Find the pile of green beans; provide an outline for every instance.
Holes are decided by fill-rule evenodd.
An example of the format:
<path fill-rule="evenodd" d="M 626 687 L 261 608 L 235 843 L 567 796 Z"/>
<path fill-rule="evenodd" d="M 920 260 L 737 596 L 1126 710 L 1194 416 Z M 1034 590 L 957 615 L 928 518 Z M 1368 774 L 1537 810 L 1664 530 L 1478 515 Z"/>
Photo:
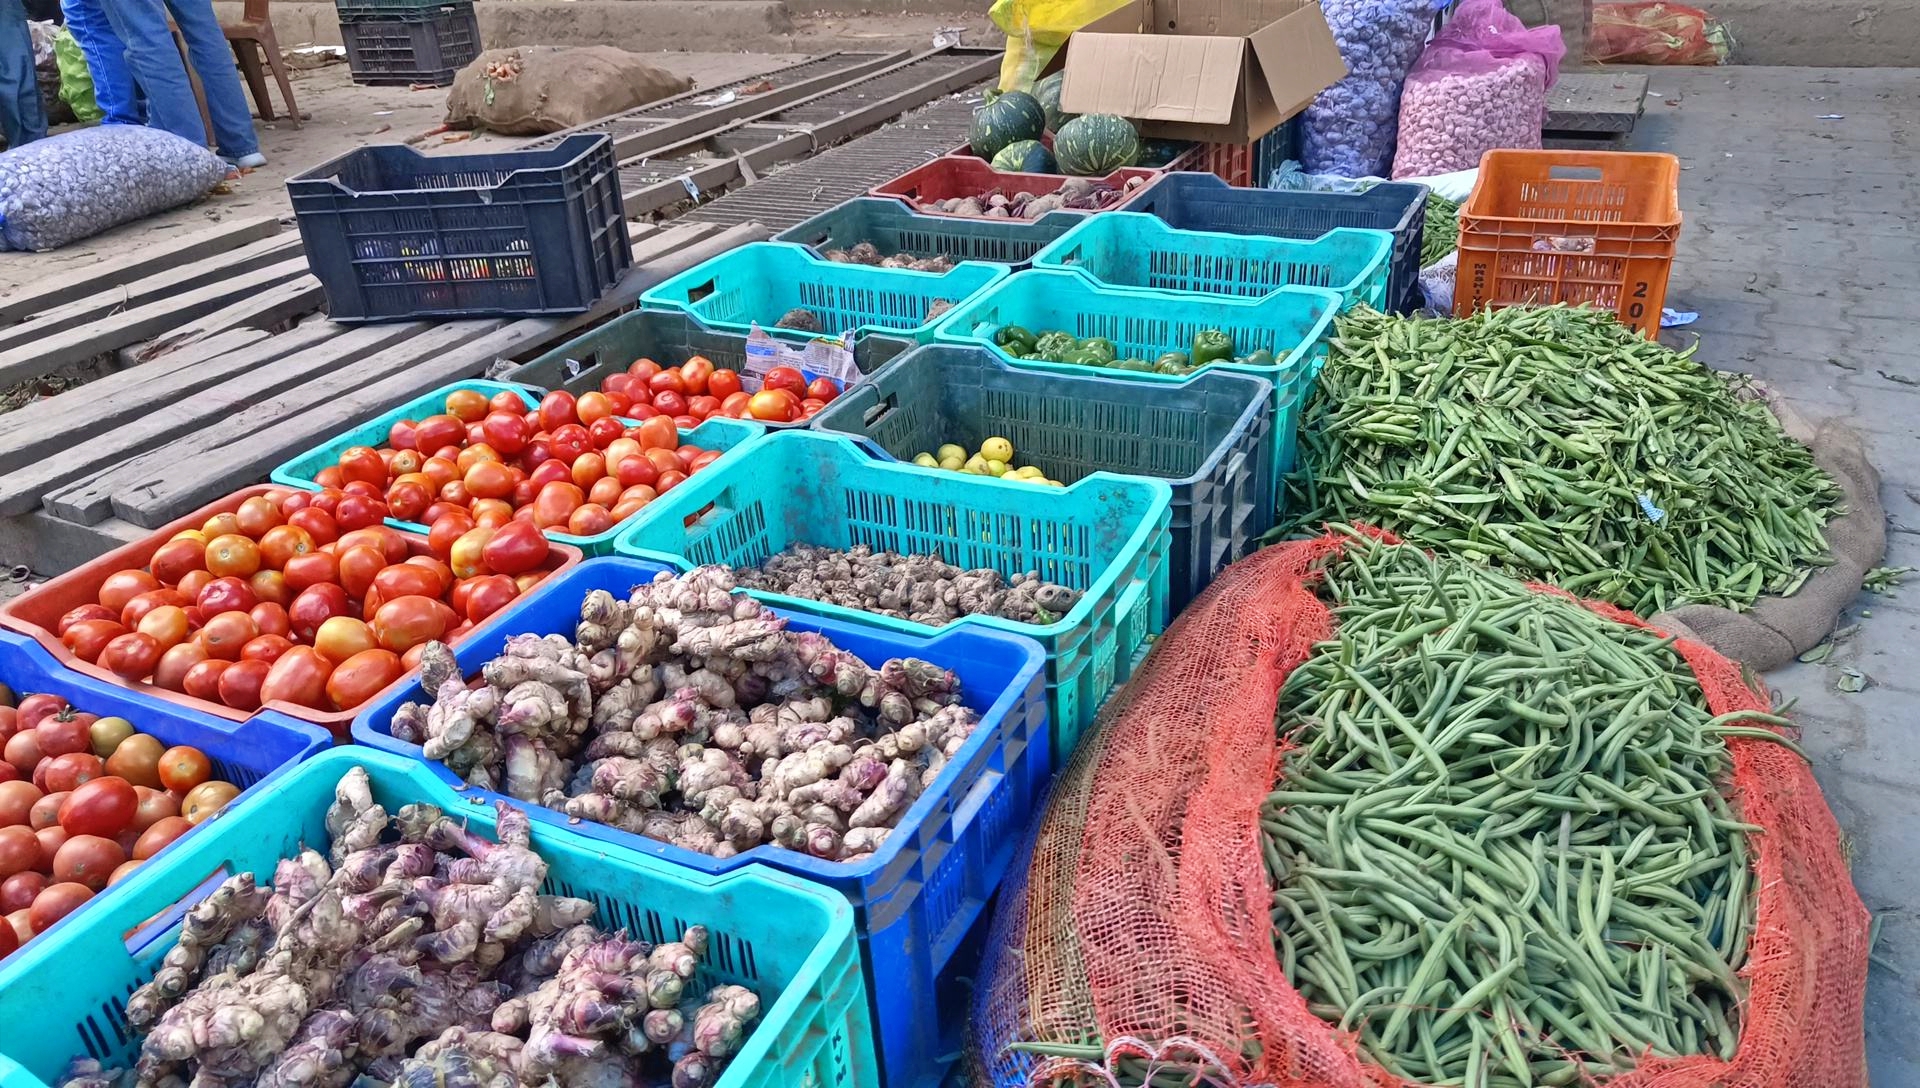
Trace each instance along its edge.
<path fill-rule="evenodd" d="M 1766 714 L 1710 715 L 1695 676 L 1666 639 L 1598 617 L 1576 603 L 1457 559 L 1434 558 L 1416 547 L 1363 541 L 1330 562 L 1320 591 L 1337 616 L 1337 634 L 1290 675 L 1280 696 L 1275 728 L 1294 743 L 1261 817 L 1279 961 L 1315 1014 L 1357 1034 L 1364 1057 L 1402 1078 L 1425 1084 L 1499 1088 L 1557 1085 L 1631 1068 L 1644 1055 L 1732 1054 L 1745 985 L 1737 978 L 1754 924 L 1754 883 L 1744 825 L 1725 801 L 1729 735 L 1792 743 L 1759 723 L 1786 724 Z"/>
<path fill-rule="evenodd" d="M 1459 204 L 1438 195 L 1429 194 L 1425 209 L 1420 266 L 1424 268 L 1454 252 L 1457 247 L 1459 232 Z"/>
<path fill-rule="evenodd" d="M 1650 615 L 1687 602 L 1743 609 L 1762 594 L 1791 595 L 1815 567 L 1833 562 L 1823 527 L 1838 511 L 1843 494 L 1802 445 L 1787 437 L 1763 402 L 1740 396 L 1730 380 L 1588 308 L 1508 308 L 1461 319 L 1404 319 L 1361 308 L 1344 316 L 1299 427 L 1299 450 L 1280 523 L 1268 539 L 1319 532 L 1322 524 L 1374 523 L 1407 539 Z"/>

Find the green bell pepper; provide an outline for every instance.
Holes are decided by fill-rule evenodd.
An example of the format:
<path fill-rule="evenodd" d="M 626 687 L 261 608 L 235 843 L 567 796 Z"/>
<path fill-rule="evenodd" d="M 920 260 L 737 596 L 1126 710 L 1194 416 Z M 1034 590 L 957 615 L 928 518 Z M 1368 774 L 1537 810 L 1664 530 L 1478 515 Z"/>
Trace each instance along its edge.
<path fill-rule="evenodd" d="M 1009 325 L 1001 328 L 995 335 L 994 340 L 997 345 L 1006 349 L 1010 354 L 1023 355 L 1033 350 L 1036 338 L 1033 333 L 1023 327 L 1015 325 Z"/>
<path fill-rule="evenodd" d="M 1082 347 L 1102 357 L 1106 363 L 1111 363 L 1117 358 L 1117 350 L 1111 340 L 1103 337 L 1092 337 L 1082 342 Z"/>
<path fill-rule="evenodd" d="M 1056 362 L 1065 361 L 1066 354 L 1080 348 L 1080 343 L 1077 338 L 1063 332 L 1048 332 L 1040 335 L 1035 342 L 1035 352 L 1047 360 Z"/>
<path fill-rule="evenodd" d="M 1274 355 L 1270 350 L 1260 349 L 1236 361 L 1246 365 L 1256 367 L 1271 367 L 1275 365 Z"/>
<path fill-rule="evenodd" d="M 1187 353 L 1176 351 L 1162 353 L 1150 368 L 1154 373 L 1181 375 L 1193 370 L 1193 365 Z"/>
<path fill-rule="evenodd" d="M 1128 358 L 1114 363 L 1112 368 L 1135 372 L 1150 373 L 1155 371 L 1155 365 L 1147 360 L 1139 358 Z"/>
<path fill-rule="evenodd" d="M 1083 345 L 1066 353 L 1061 362 L 1098 368 L 1108 366 L 1111 361 L 1092 349 Z"/>
<path fill-rule="evenodd" d="M 1208 363 L 1231 360 L 1235 352 L 1232 338 L 1222 331 L 1209 329 L 1198 333 L 1194 338 L 1190 353 L 1193 366 L 1198 367 Z"/>

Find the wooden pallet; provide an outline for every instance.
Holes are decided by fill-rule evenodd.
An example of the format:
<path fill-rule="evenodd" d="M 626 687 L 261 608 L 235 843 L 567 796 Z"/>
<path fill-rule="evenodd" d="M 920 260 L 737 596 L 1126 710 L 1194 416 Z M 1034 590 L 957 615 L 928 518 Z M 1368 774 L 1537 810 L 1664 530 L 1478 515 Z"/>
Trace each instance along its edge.
<path fill-rule="evenodd" d="M 652 285 L 738 244 L 768 235 L 759 225 L 633 224 L 634 268 L 586 314 L 563 318 L 450 320 L 350 326 L 325 319 L 321 287 L 307 272 L 298 237 L 270 219 L 223 227 L 79 278 L 46 285 L 0 309 L 0 382 L 26 381 L 75 363 L 112 357 L 122 368 L 79 387 L 8 412 L 0 432 L 0 558 L 46 574 L 62 571 L 161 526 L 221 495 L 264 480 L 275 466 L 364 420 L 449 382 L 480 376 L 499 362 L 525 359 L 584 326 L 624 310 Z"/>

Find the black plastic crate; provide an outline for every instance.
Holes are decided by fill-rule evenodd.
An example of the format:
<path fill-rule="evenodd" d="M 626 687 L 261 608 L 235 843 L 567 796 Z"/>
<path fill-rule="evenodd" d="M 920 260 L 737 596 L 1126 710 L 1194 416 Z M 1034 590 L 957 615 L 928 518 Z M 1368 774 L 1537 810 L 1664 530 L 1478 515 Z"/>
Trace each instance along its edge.
<path fill-rule="evenodd" d="M 1033 255 L 1085 219 L 1086 213 L 1066 210 L 1050 212 L 1036 220 L 965 218 L 919 214 L 897 199 L 864 197 L 851 199 L 778 234 L 773 240 L 803 245 L 824 260 L 826 249 L 849 249 L 862 241 L 874 245 L 884 257 L 903 252 L 920 257 L 943 255 L 956 262 L 970 260 L 997 262 L 1020 269 L 1028 266 Z"/>
<path fill-rule="evenodd" d="M 365 85 L 450 85 L 456 73 L 482 52 L 480 30 L 471 0 L 406 14 L 395 14 L 365 18 L 342 18 L 341 30 L 353 82 Z"/>
<path fill-rule="evenodd" d="M 330 316 L 337 321 L 397 320 L 431 316 L 523 316 L 578 313 L 588 309 L 633 264 L 615 159 L 607 134 L 581 134 L 546 149 L 431 158 L 401 144 L 361 148 L 290 179 L 287 185 L 310 267 L 327 290 Z"/>
<path fill-rule="evenodd" d="M 1423 305 L 1418 284 L 1427 186 L 1405 182 L 1385 182 L 1359 193 L 1233 188 L 1214 175 L 1182 172 L 1162 175 L 1122 205 L 1123 210 L 1152 214 L 1177 229 L 1312 240 L 1337 227 L 1386 230 L 1395 236 L 1386 295 L 1388 308 L 1409 313 Z"/>
<path fill-rule="evenodd" d="M 444 12 L 472 8 L 471 0 L 335 0 L 336 14 L 342 23 L 384 20 L 424 20 Z"/>

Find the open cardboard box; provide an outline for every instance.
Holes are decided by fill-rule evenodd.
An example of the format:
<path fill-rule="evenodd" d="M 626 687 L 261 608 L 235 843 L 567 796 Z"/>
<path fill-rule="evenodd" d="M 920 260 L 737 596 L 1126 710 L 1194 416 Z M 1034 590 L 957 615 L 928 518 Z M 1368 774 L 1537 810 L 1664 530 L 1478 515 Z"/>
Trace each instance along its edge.
<path fill-rule="evenodd" d="M 1147 137 L 1244 144 L 1255 141 L 1310 104 L 1319 92 L 1345 75 L 1347 70 L 1317 0 L 1134 0 L 1074 33 L 1049 68 L 1065 68 L 1061 107 L 1066 113 L 1109 113 L 1131 118 Z"/>

